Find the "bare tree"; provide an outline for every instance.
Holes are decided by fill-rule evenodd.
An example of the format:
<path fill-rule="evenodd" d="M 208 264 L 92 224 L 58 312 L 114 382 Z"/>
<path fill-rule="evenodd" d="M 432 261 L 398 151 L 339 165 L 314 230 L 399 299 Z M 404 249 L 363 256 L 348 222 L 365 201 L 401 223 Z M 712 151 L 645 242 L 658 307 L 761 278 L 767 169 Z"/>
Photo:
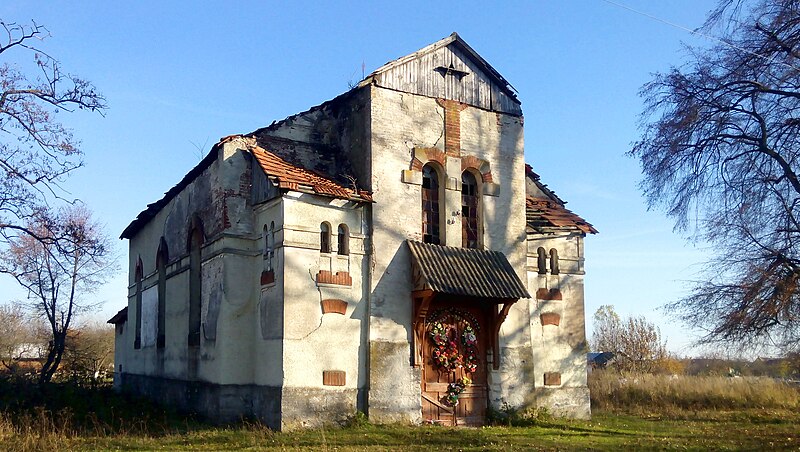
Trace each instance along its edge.
<path fill-rule="evenodd" d="M 75 315 L 92 306 L 85 297 L 106 281 L 113 269 L 113 260 L 108 238 L 100 226 L 92 220 L 90 212 L 79 205 L 61 209 L 47 224 L 34 223 L 27 226 L 35 235 L 24 235 L 9 241 L 10 247 L 2 257 L 0 272 L 11 275 L 28 293 L 27 303 L 31 310 L 44 319 L 49 327 L 49 343 L 46 357 L 40 372 L 40 383 L 49 382 L 61 362 L 65 348 L 67 335 Z"/>
<path fill-rule="evenodd" d="M 726 0 L 712 14 L 703 31 L 723 34 L 719 43 L 706 49 L 693 49 L 691 64 L 658 74 L 641 90 L 646 106 L 642 116 L 642 136 L 629 153 L 640 160 L 644 176 L 642 187 L 650 207 L 663 207 L 679 229 L 689 237 L 710 243 L 715 255 L 687 297 L 667 305 L 671 312 L 692 325 L 705 329 L 704 342 L 730 342 L 742 345 L 771 344 L 790 350 L 800 342 L 800 300 L 797 293 L 800 280 L 800 254 L 796 244 L 800 243 L 800 118 L 800 3 L 796 0 L 761 0 L 749 3 Z"/>
<path fill-rule="evenodd" d="M 653 372 L 659 368 L 667 357 L 666 344 L 662 339 L 659 328 L 642 317 L 629 317 L 623 320 L 615 311 L 612 305 L 603 305 L 594 313 L 594 330 L 592 344 L 593 350 L 614 353 L 613 366 L 621 371 L 640 372 Z"/>
<path fill-rule="evenodd" d="M 109 369 L 113 370 L 115 332 L 114 327 L 104 323 L 92 322 L 70 330 L 67 336 L 64 360 L 66 366 L 74 378 L 91 382 L 94 387 Z"/>
<path fill-rule="evenodd" d="M 64 72 L 58 62 L 38 46 L 49 33 L 43 26 L 33 22 L 29 25 L 7 22 L 0 18 L 0 242 L 5 242 L 22 234 L 32 235 L 40 239 L 53 239 L 53 234 L 38 234 L 27 227 L 37 221 L 43 209 L 53 199 L 62 197 L 63 193 L 58 184 L 68 174 L 82 165 L 80 146 L 70 130 L 57 121 L 57 113 L 83 109 L 102 112 L 106 107 L 105 100 L 88 81 Z M 34 68 L 26 72 L 23 68 L 25 60 L 34 64 Z"/>
<path fill-rule="evenodd" d="M 18 371 L 22 362 L 27 359 L 36 359 L 40 357 L 47 341 L 42 341 L 41 331 L 37 328 L 31 326 L 31 318 L 19 303 L 0 305 L 0 362 L 5 370 L 13 374 Z"/>

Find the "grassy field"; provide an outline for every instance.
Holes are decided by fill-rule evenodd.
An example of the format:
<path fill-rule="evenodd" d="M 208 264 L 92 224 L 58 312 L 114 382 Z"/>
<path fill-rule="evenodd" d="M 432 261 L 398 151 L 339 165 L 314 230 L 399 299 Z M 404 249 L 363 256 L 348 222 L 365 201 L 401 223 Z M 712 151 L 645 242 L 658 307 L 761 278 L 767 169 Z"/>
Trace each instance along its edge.
<path fill-rule="evenodd" d="M 274 432 L 256 423 L 244 423 L 226 427 L 216 427 L 166 411 L 141 400 L 116 395 L 107 388 L 87 389 L 66 385 L 54 385 L 41 392 L 36 388 L 0 383 L 0 450 L 321 450 L 464 450 L 629 450 L 652 449 L 727 450 L 800 449 L 800 413 L 796 405 L 788 406 L 783 400 L 776 400 L 761 407 L 713 408 L 695 402 L 695 408 L 661 410 L 654 404 L 648 412 L 637 405 L 633 411 L 622 405 L 606 404 L 603 409 L 596 409 L 592 421 L 566 421 L 543 416 L 517 416 L 497 422 L 507 424 L 478 428 L 378 426 L 356 421 L 352 426 L 281 433 Z M 796 389 L 787 388 L 787 394 L 796 395 Z"/>

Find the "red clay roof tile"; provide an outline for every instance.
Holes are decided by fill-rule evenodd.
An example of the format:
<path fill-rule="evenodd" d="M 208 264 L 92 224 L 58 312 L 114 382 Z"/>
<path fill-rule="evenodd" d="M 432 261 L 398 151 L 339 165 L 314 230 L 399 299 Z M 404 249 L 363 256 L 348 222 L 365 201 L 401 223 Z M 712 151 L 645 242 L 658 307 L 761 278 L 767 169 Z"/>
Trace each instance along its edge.
<path fill-rule="evenodd" d="M 269 176 L 275 178 L 280 188 L 292 190 L 300 190 L 304 188 L 317 194 L 331 196 L 337 198 L 358 200 L 372 202 L 371 194 L 367 191 L 361 190 L 356 190 L 344 186 L 319 173 L 294 165 L 279 157 L 275 154 L 257 145 L 252 145 L 247 148 L 255 158 L 262 170 Z"/>
<path fill-rule="evenodd" d="M 528 224 L 535 229 L 543 228 L 576 228 L 586 233 L 596 234 L 598 232 L 591 224 L 553 200 L 546 198 L 528 196 L 526 199 L 526 214 Z"/>

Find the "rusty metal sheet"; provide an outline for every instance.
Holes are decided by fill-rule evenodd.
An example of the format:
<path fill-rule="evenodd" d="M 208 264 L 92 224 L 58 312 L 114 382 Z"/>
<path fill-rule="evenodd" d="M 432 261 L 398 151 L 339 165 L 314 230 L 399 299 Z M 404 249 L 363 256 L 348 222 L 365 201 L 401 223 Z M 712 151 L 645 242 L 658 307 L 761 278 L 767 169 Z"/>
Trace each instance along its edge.
<path fill-rule="evenodd" d="M 411 240 L 407 240 L 412 257 L 412 263 L 424 277 L 426 286 L 435 292 L 447 294 L 496 299 L 523 298 L 530 298 L 529 293 L 504 254 L 497 251 L 462 248 L 428 244 Z"/>

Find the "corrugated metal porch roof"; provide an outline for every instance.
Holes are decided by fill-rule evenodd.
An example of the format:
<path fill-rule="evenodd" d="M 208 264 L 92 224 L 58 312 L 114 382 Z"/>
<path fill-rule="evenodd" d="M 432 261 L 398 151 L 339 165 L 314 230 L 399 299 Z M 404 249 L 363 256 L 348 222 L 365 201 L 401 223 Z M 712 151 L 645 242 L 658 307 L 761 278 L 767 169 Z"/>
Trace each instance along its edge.
<path fill-rule="evenodd" d="M 407 239 L 413 262 L 424 278 L 426 287 L 439 293 L 486 298 L 506 299 L 511 298 L 530 298 L 529 293 L 502 252 L 496 251 L 462 248 L 428 244 Z"/>

